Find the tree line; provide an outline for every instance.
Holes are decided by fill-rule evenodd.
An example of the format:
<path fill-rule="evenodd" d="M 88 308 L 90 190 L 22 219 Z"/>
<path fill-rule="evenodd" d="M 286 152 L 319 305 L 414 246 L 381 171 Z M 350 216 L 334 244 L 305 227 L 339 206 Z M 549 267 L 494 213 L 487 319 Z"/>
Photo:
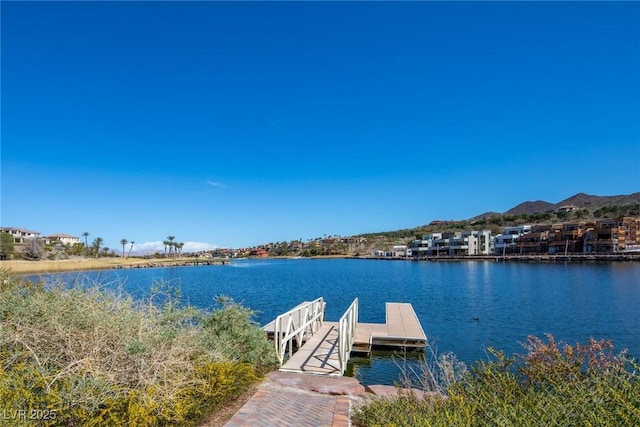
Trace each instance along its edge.
<path fill-rule="evenodd" d="M 13 236 L 5 232 L 0 232 L 0 260 L 6 260 L 18 256 L 23 259 L 27 260 L 56 259 L 60 253 L 60 249 L 56 249 L 56 244 L 50 244 L 46 245 L 44 240 L 39 238 L 27 239 L 23 245 L 19 245 L 19 251 L 16 247 Z M 104 245 L 104 239 L 101 237 L 96 237 L 89 245 L 89 239 L 90 233 L 86 231 L 81 234 L 84 239 L 84 243 L 76 243 L 72 245 L 64 245 L 61 249 L 64 256 L 107 257 L 113 257 L 117 256 L 116 252 L 110 248 Z M 175 257 L 181 256 L 184 243 L 175 241 L 175 236 L 170 235 L 163 241 L 164 247 L 164 256 Z M 121 257 L 126 258 L 130 257 L 136 241 L 123 238 L 119 242 L 122 247 Z"/>

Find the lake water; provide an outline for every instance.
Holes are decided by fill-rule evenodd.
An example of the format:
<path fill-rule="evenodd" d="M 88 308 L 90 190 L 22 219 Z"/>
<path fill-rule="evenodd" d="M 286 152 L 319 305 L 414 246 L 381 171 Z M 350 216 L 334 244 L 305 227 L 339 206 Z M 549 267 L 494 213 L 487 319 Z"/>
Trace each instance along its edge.
<path fill-rule="evenodd" d="M 413 305 L 431 345 L 439 353 L 450 352 L 469 365 L 480 359 L 487 359 L 486 346 L 502 349 L 509 354 L 525 351 L 519 343 L 526 341 L 528 335 L 544 336 L 547 332 L 568 343 L 585 342 L 591 337 L 612 339 L 617 350 L 627 348 L 632 355 L 640 356 L 640 263 L 505 263 L 486 261 L 446 262 L 419 262 L 345 259 L 290 259 L 286 260 L 239 260 L 223 266 L 181 267 L 74 273 L 62 275 L 67 280 L 81 278 L 113 286 L 121 285 L 135 297 L 147 295 L 150 287 L 155 281 L 170 281 L 181 288 L 184 298 L 194 306 L 211 309 L 216 296 L 225 295 L 258 312 L 255 320 L 262 325 L 302 301 L 323 297 L 327 304 L 325 319 L 336 322 L 355 297 L 359 297 L 359 322 L 385 322 L 385 302 L 408 302 Z M 401 359 L 389 353 L 374 353 L 371 359 L 355 359 L 355 367 L 350 370 L 363 384 L 392 384 L 399 379 Z"/>

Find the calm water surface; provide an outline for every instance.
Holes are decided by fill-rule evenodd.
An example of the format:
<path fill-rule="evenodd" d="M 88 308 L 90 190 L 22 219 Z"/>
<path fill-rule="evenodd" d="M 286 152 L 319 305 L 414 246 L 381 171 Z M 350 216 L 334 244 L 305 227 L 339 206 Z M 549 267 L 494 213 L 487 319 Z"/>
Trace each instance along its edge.
<path fill-rule="evenodd" d="M 605 263 L 543 264 L 479 262 L 423 262 L 333 259 L 293 259 L 289 260 L 240 260 L 224 266 L 182 267 L 75 273 L 62 275 L 67 280 L 98 280 L 111 286 L 122 286 L 136 297 L 146 296 L 155 281 L 171 281 L 182 289 L 183 296 L 194 306 L 210 309 L 215 306 L 214 297 L 223 294 L 258 312 L 255 320 L 262 325 L 302 301 L 323 297 L 327 303 L 325 319 L 337 321 L 354 298 L 359 297 L 359 321 L 385 323 L 385 302 L 408 302 L 413 305 L 430 343 L 439 353 L 452 352 L 469 365 L 480 359 L 487 359 L 485 348 L 489 346 L 504 350 L 509 354 L 524 351 L 520 344 L 530 335 L 544 336 L 547 332 L 568 343 L 585 342 L 589 337 L 612 339 L 617 350 L 628 348 L 631 355 L 640 356 L 640 263 Z M 392 384 L 399 379 L 401 360 L 389 353 L 377 353 L 370 359 L 356 359 L 351 371 L 364 385 L 373 383 Z"/>

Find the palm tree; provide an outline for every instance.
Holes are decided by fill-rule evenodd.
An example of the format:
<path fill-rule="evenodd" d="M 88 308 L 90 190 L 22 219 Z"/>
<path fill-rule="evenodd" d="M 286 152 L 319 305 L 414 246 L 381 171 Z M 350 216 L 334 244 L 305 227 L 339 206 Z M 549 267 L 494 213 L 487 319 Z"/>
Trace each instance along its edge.
<path fill-rule="evenodd" d="M 130 246 L 127 257 L 129 257 L 132 249 L 135 242 L 133 241 L 131 241 L 130 244 Z"/>
<path fill-rule="evenodd" d="M 99 254 L 100 248 L 103 242 L 103 240 L 101 237 L 97 237 L 93 242 L 93 245 L 95 249 L 95 257 L 97 258 Z"/>
<path fill-rule="evenodd" d="M 82 237 L 83 235 L 85 239 L 85 253 L 88 249 L 88 244 L 87 239 L 89 235 L 89 233 L 85 231 L 85 232 L 82 233 Z"/>
<path fill-rule="evenodd" d="M 163 241 L 165 252 L 164 250 L 165 254 L 165 258 L 167 254 L 167 248 L 170 244 L 171 243 L 167 240 Z"/>
<path fill-rule="evenodd" d="M 180 257 L 184 243 L 182 242 L 178 243 L 175 243 L 176 249 L 178 252 L 178 254 Z"/>
<path fill-rule="evenodd" d="M 125 246 L 128 242 L 128 240 L 123 238 L 123 239 L 120 240 L 120 242 L 122 246 L 122 257 L 126 258 L 124 254 L 125 254 Z"/>
<path fill-rule="evenodd" d="M 175 236 L 170 236 L 172 235 L 168 236 L 167 237 L 167 238 L 169 242 L 169 255 L 171 255 L 172 251 L 172 249 L 174 246 L 173 240 L 175 239 Z"/>

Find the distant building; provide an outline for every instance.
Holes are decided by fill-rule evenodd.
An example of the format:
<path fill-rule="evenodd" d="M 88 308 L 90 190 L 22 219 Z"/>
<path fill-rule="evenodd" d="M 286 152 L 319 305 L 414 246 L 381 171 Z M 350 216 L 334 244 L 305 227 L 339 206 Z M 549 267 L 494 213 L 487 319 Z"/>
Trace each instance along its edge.
<path fill-rule="evenodd" d="M 81 242 L 80 241 L 79 237 L 74 236 L 66 234 L 52 234 L 44 237 L 45 243 L 52 245 L 56 244 L 69 245 L 73 245 Z"/>
<path fill-rule="evenodd" d="M 581 223 L 568 223 L 552 224 L 548 240 L 548 253 L 552 254 L 575 253 L 582 253 L 584 250 L 584 237 L 586 232 L 593 227 L 593 223 L 579 222 Z"/>
<path fill-rule="evenodd" d="M 506 254 L 521 253 L 519 246 L 522 236 L 531 233 L 531 225 L 519 225 L 521 226 L 506 227 L 503 233 L 495 236 L 494 241 L 493 250 L 495 254 L 500 255 Z"/>
<path fill-rule="evenodd" d="M 576 211 L 580 209 L 578 206 L 572 205 L 564 205 L 559 207 L 554 211 L 557 212 L 572 212 Z"/>
<path fill-rule="evenodd" d="M 585 232 L 583 244 L 585 253 L 636 252 L 640 242 L 640 218 L 630 217 L 622 217 L 617 219 L 608 219 L 595 221 L 592 227 Z"/>
<path fill-rule="evenodd" d="M 549 237 L 553 230 L 552 225 L 548 224 L 542 224 L 540 225 L 535 225 L 531 226 L 530 232 L 522 235 L 519 237 L 518 248 L 519 253 L 524 254 L 540 254 L 549 252 Z"/>
<path fill-rule="evenodd" d="M 397 245 L 393 246 L 392 251 L 394 257 L 404 257 L 411 256 L 411 249 L 406 246 L 408 245 Z"/>
<path fill-rule="evenodd" d="M 21 228 L 9 227 L 0 227 L 0 230 L 9 234 L 13 237 L 16 244 L 23 244 L 29 239 L 40 238 L 40 234 L 39 232 Z"/>
<path fill-rule="evenodd" d="M 491 231 L 487 230 L 471 231 L 463 231 L 460 241 L 464 247 L 460 249 L 468 255 L 487 255 L 491 254 L 492 240 Z"/>
<path fill-rule="evenodd" d="M 624 228 L 625 226 L 625 239 L 626 239 L 624 251 L 627 252 L 640 252 L 640 218 L 630 217 L 623 217 L 621 222 Z"/>
<path fill-rule="evenodd" d="M 262 248 L 257 248 L 255 249 L 251 249 L 249 252 L 249 256 L 258 257 L 268 257 L 269 255 L 268 251 Z"/>
<path fill-rule="evenodd" d="M 414 240 L 412 243 L 412 252 L 414 257 L 427 257 L 431 251 L 435 246 L 435 240 L 442 238 L 442 233 L 430 233 L 422 236 L 422 239 Z"/>
<path fill-rule="evenodd" d="M 413 250 L 405 245 L 394 245 L 391 250 L 381 250 L 377 249 L 372 251 L 372 256 L 377 257 L 385 257 L 390 258 L 394 257 L 398 258 L 403 257 L 410 257 Z"/>
<path fill-rule="evenodd" d="M 615 219 L 605 219 L 594 221 L 571 222 L 551 224 L 527 225 L 505 228 L 505 233 L 495 236 L 494 241 L 494 253 L 498 255 L 507 254 L 585 254 L 635 252 L 640 249 L 640 218 L 632 217 L 623 217 Z"/>
<path fill-rule="evenodd" d="M 520 226 L 515 226 L 505 227 L 503 235 L 504 234 L 515 235 L 520 235 L 518 236 L 525 234 L 530 233 L 532 229 L 532 225 L 518 225 Z"/>
<path fill-rule="evenodd" d="M 491 232 L 488 230 L 471 230 L 469 231 L 456 232 L 434 233 L 425 234 L 422 239 L 413 241 L 411 250 L 414 257 L 453 256 L 487 255 L 491 253 L 491 243 L 492 245 Z"/>

